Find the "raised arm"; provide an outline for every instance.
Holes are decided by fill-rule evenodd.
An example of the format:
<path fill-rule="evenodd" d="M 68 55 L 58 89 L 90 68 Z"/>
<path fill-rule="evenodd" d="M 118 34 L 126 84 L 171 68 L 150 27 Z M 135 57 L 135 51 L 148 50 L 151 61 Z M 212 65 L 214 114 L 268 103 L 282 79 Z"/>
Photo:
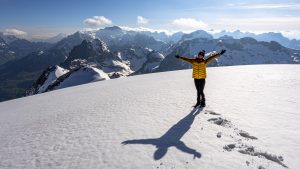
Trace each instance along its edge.
<path fill-rule="evenodd" d="M 188 63 L 192 64 L 194 59 L 192 59 L 185 57 L 177 55 L 175 57 L 183 60 L 184 61 L 188 62 Z"/>
<path fill-rule="evenodd" d="M 206 65 L 207 64 L 213 60 L 214 59 L 220 56 L 226 52 L 226 50 L 222 50 L 221 52 L 214 55 L 205 60 Z"/>
<path fill-rule="evenodd" d="M 214 59 L 220 56 L 222 54 L 218 53 L 214 55 L 205 60 L 205 62 L 206 64 L 210 62 Z"/>

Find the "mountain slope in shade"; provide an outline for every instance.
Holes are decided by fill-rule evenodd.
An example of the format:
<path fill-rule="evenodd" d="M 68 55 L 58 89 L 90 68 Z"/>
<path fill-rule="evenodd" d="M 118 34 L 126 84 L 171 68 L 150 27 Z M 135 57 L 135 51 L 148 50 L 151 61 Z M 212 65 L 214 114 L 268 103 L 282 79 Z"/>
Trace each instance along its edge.
<path fill-rule="evenodd" d="M 29 39 L 30 41 L 35 42 L 44 42 L 53 43 L 53 44 L 58 42 L 64 38 L 67 37 L 67 34 L 61 33 L 58 34 L 52 37 L 44 38 L 35 38 Z"/>
<path fill-rule="evenodd" d="M 73 47 L 81 43 L 85 39 L 92 39 L 89 35 L 82 34 L 78 32 L 70 35 L 63 39 L 59 42 L 54 45 L 47 50 L 33 52 L 25 56 L 20 59 L 8 62 L 0 66 L 0 101 L 11 99 L 24 96 L 26 92 L 32 85 L 45 69 L 46 69 L 50 66 L 56 65 L 64 61 Z"/>
<path fill-rule="evenodd" d="M 257 65 L 253 66 L 240 66 L 209 68 L 205 91 L 207 100 L 207 107 L 202 110 L 192 110 L 191 105 L 195 104 L 195 90 L 190 70 L 167 72 L 136 76 L 87 84 L 0 103 L 0 165 L 2 169 L 19 168 L 145 168 L 214 168 L 218 169 L 247 168 L 254 169 L 261 168 L 270 169 L 299 168 L 300 147 L 299 142 L 299 120 L 300 90 L 299 65 Z"/>
<path fill-rule="evenodd" d="M 0 65 L 4 64 L 10 61 L 12 61 L 20 59 L 33 52 L 38 52 L 46 50 L 50 48 L 51 46 L 51 44 L 43 42 L 31 42 L 27 40 L 18 38 L 12 35 L 4 35 L 4 34 L 0 32 Z"/>

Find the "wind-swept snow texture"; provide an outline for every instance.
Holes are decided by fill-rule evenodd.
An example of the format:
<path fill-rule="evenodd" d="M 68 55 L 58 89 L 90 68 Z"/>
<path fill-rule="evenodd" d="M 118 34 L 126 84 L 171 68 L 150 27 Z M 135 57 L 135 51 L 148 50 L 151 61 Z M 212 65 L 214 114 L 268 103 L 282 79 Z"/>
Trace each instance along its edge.
<path fill-rule="evenodd" d="M 205 92 L 208 106 L 204 109 L 192 110 L 191 106 L 195 103 L 196 97 L 191 70 L 176 71 L 143 75 L 86 84 L 0 103 L 0 169 L 15 168 L 19 169 L 46 168 L 83 168 L 87 169 L 102 168 L 190 168 L 231 169 L 244 168 L 248 169 L 267 168 L 273 169 L 280 168 L 287 168 L 296 169 L 300 168 L 300 130 L 299 126 L 300 116 L 300 65 L 257 65 L 253 66 L 239 66 L 208 68 Z"/>

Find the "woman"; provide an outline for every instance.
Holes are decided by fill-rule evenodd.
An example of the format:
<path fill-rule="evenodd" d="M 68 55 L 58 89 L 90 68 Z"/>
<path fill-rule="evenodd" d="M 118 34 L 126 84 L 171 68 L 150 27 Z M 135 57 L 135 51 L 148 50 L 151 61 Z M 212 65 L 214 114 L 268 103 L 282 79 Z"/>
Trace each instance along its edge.
<path fill-rule="evenodd" d="M 206 59 L 204 59 L 205 53 L 205 51 L 203 50 L 199 52 L 197 57 L 193 59 L 184 57 L 177 55 L 175 57 L 183 60 L 191 64 L 192 64 L 193 70 L 193 75 L 195 86 L 197 90 L 197 102 L 194 107 L 196 107 L 200 105 L 201 107 L 205 107 L 205 99 L 204 90 L 206 74 L 206 66 L 209 62 L 218 57 L 226 52 L 226 50 L 222 50 L 221 52 L 214 55 Z"/>

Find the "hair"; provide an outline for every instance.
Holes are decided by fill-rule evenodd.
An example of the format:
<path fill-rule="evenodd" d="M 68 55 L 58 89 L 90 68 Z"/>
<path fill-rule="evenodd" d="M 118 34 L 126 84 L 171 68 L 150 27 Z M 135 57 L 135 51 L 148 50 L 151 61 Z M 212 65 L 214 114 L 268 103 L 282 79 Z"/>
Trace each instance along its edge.
<path fill-rule="evenodd" d="M 202 55 L 205 56 L 205 50 L 200 50 L 202 51 L 199 51 L 198 55 Z"/>

